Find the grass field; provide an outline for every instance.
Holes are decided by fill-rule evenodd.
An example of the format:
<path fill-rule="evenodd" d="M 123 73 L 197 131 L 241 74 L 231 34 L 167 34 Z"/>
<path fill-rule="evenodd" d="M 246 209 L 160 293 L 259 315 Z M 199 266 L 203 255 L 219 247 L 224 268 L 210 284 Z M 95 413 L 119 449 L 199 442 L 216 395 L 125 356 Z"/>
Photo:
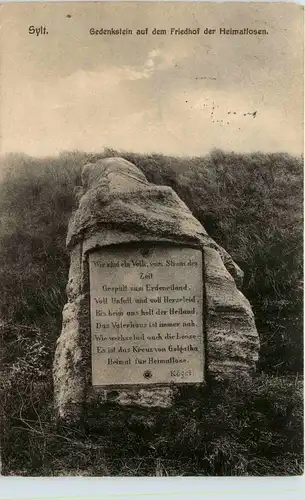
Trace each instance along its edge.
<path fill-rule="evenodd" d="M 179 158 L 155 154 L 149 156 L 105 150 L 100 155 L 77 152 L 64 153 L 57 157 L 39 159 L 15 154 L 8 155 L 0 161 L 3 173 L 0 189 L 0 273 L 1 293 L 0 298 L 2 349 L 1 397 L 3 402 L 2 417 L 2 448 L 3 474 L 41 475 L 295 475 L 303 472 L 303 410 L 302 377 L 303 368 L 302 287 L 302 203 L 303 159 L 282 154 L 235 154 L 215 150 L 203 157 Z M 79 185 L 81 168 L 85 162 L 118 154 L 133 162 L 144 172 L 150 182 L 172 186 L 213 238 L 229 252 L 245 273 L 243 292 L 251 302 L 261 340 L 260 360 L 256 377 L 250 382 L 214 385 L 195 394 L 183 393 L 173 409 L 147 414 L 107 407 L 103 416 L 103 432 L 98 433 L 88 426 L 78 429 L 56 426 L 52 417 L 52 365 L 55 343 L 61 329 L 61 312 L 66 299 L 65 292 L 69 262 L 65 241 L 68 221 L 76 205 L 75 187 Z"/>

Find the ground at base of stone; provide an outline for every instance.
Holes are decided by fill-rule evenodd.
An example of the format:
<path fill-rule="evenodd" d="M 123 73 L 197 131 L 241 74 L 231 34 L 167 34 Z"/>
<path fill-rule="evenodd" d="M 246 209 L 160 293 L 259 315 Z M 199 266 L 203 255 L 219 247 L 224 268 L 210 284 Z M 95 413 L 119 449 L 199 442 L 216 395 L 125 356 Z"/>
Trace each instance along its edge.
<path fill-rule="evenodd" d="M 260 373 L 255 379 L 243 383 L 217 384 L 209 391 L 198 395 L 197 399 L 180 400 L 174 408 L 156 412 L 153 419 L 150 410 L 141 412 L 137 417 L 132 409 L 128 412 L 109 406 L 100 416 L 99 432 L 88 429 L 79 429 L 66 426 L 56 427 L 46 417 L 34 422 L 23 417 L 23 421 L 15 422 L 11 431 L 2 437 L 3 475 L 40 476 L 154 476 L 294 476 L 303 474 L 303 386 L 301 378 L 272 376 Z"/>

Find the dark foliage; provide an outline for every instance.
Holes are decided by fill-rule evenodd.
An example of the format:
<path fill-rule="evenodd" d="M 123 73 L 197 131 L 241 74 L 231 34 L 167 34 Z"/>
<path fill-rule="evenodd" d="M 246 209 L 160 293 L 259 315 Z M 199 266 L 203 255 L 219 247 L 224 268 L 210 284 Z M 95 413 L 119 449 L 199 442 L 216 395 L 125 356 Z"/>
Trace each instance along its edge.
<path fill-rule="evenodd" d="M 227 387 L 215 385 L 190 397 L 186 394 L 172 409 L 146 412 L 134 409 L 129 410 L 108 406 L 102 414 L 99 407 L 97 418 L 92 409 L 87 428 L 56 427 L 51 418 L 52 409 L 47 397 L 48 386 L 30 383 L 25 396 L 24 389 L 8 397 L 12 403 L 9 407 L 10 413 L 3 445 L 4 474 L 33 475 L 92 475 L 99 476 L 118 475 L 123 476 L 186 475 L 224 476 L 255 475 L 300 475 L 303 470 L 303 432 L 302 384 L 297 378 L 262 375 L 251 382 L 231 384 Z M 90 423 L 98 418 L 98 433 Z"/>

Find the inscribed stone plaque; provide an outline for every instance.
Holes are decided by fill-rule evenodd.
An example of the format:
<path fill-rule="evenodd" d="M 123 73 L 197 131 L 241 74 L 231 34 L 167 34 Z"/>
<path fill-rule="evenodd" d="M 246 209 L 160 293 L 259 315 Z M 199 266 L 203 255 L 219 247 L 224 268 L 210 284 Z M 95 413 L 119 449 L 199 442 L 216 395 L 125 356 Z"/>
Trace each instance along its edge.
<path fill-rule="evenodd" d="M 92 359 L 92 382 L 93 386 L 183 383 L 203 382 L 203 308 L 202 255 L 201 250 L 171 246 L 155 246 L 148 248 L 119 248 L 103 249 L 89 253 L 91 317 Z"/>

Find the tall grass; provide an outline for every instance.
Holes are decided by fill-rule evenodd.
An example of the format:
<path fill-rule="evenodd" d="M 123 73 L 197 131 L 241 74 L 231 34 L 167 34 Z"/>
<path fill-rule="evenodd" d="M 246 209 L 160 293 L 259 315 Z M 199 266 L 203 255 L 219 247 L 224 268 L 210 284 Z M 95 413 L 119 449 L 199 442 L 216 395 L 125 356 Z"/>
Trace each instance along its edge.
<path fill-rule="evenodd" d="M 2 352 L 2 398 L 4 402 L 2 419 L 3 453 L 6 472 L 51 474 L 69 469 L 71 473 L 136 474 L 265 474 L 299 473 L 301 466 L 301 395 L 297 389 L 302 371 L 302 177 L 302 159 L 283 154 L 235 154 L 216 150 L 203 157 L 177 158 L 156 154 L 145 155 L 107 150 L 98 155 L 78 152 L 63 153 L 58 157 L 40 159 L 19 155 L 8 155 L 0 161 L 4 173 L 0 187 L 0 301 Z M 159 431 L 151 436 L 146 422 L 142 431 L 139 418 L 135 427 L 123 412 L 114 427 L 112 408 L 105 413 L 105 427 L 113 435 L 121 436 L 125 425 L 129 429 L 126 447 L 121 450 L 118 442 L 96 445 L 86 430 L 57 429 L 52 421 L 52 365 L 55 343 L 61 327 L 61 311 L 66 299 L 65 291 L 69 262 L 65 241 L 68 220 L 76 206 L 75 187 L 80 184 L 80 174 L 83 163 L 108 156 L 122 156 L 136 164 L 151 182 L 172 186 L 215 240 L 226 248 L 245 272 L 244 292 L 252 304 L 261 340 L 259 375 L 251 387 L 214 387 L 212 392 L 195 396 L 196 405 L 190 409 L 188 402 L 179 401 L 171 413 L 161 412 L 153 427 Z"/>
<path fill-rule="evenodd" d="M 4 474 L 33 475 L 92 475 L 99 476 L 118 475 L 122 476 L 161 475 L 165 476 L 182 475 L 228 476 L 251 475 L 301 475 L 303 470 L 303 438 L 302 383 L 298 379 L 261 375 L 249 383 L 232 383 L 227 386 L 215 384 L 208 388 L 191 395 L 187 393 L 170 409 L 144 411 L 107 406 L 102 411 L 91 407 L 86 426 L 82 428 L 56 427 L 51 418 L 51 406 L 45 395 L 45 385 L 29 385 L 26 396 L 18 391 L 13 397 L 13 409 L 20 408 L 10 414 L 10 421 L 4 435 L 3 452 Z"/>

